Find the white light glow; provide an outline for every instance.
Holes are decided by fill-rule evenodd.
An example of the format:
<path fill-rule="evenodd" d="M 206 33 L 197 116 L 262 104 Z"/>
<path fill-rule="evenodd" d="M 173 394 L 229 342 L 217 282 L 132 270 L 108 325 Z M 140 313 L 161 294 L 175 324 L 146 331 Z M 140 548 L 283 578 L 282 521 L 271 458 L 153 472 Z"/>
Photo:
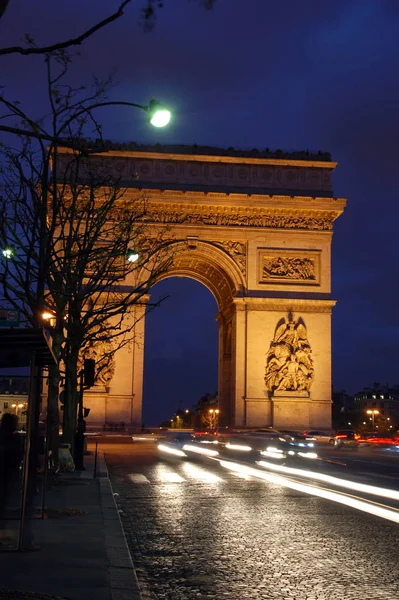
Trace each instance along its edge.
<path fill-rule="evenodd" d="M 179 450 L 162 444 L 158 444 L 158 446 L 157 446 L 160 451 L 171 454 L 177 456 L 184 457 L 188 456 L 181 450 Z"/>
<path fill-rule="evenodd" d="M 261 452 L 262 455 L 265 456 L 276 459 L 282 459 L 284 458 L 284 454 L 281 454 L 274 451 L 270 451 L 266 450 Z"/>
<path fill-rule="evenodd" d="M 207 448 L 202 448 L 194 445 L 192 446 L 187 444 L 183 446 L 183 450 L 187 452 L 191 452 L 200 454 L 208 456 L 216 456 L 219 454 L 218 451 Z"/>
<path fill-rule="evenodd" d="M 269 445 L 266 449 L 267 452 L 272 452 L 282 454 L 283 452 L 284 451 L 276 447 L 270 446 Z M 261 453 L 262 455 L 262 452 Z"/>
<path fill-rule="evenodd" d="M 5 248 L 7 249 L 3 249 L 2 253 L 5 258 L 8 259 L 12 258 L 14 254 L 13 250 L 9 248 Z"/>
<path fill-rule="evenodd" d="M 218 483 L 224 481 L 220 477 L 206 470 L 196 466 L 189 462 L 185 462 L 183 465 L 183 470 L 187 476 L 195 479 L 195 480 L 207 483 Z"/>
<path fill-rule="evenodd" d="M 127 255 L 127 260 L 130 262 L 135 262 L 138 260 L 139 256 L 139 255 L 136 251 L 132 250 L 133 251 L 129 251 Z"/>
<path fill-rule="evenodd" d="M 233 450 L 242 451 L 247 452 L 252 450 L 253 449 L 249 446 L 242 445 L 236 444 L 231 444 L 228 442 L 225 447 L 228 449 Z"/>
<path fill-rule="evenodd" d="M 137 473 L 132 473 L 134 474 L 129 474 L 128 477 L 133 483 L 138 484 L 136 483 L 142 484 L 146 484 L 150 483 L 150 482 L 147 477 L 143 474 Z"/>
<path fill-rule="evenodd" d="M 298 455 L 305 458 L 313 459 L 317 459 L 318 457 L 319 456 L 315 453 L 311 452 L 298 452 Z"/>
<path fill-rule="evenodd" d="M 156 127 L 162 127 L 166 126 L 169 122 L 171 118 L 171 113 L 169 110 L 165 109 L 160 109 L 155 112 L 151 118 L 150 121 L 151 124 Z"/>
<path fill-rule="evenodd" d="M 347 506 L 394 522 L 399 523 L 399 512 L 392 509 L 382 507 L 364 500 L 360 500 L 349 496 L 315 487 L 305 484 L 298 483 L 277 475 L 261 472 L 254 468 L 238 464 L 225 461 L 220 461 L 221 466 L 237 473 L 245 473 L 265 480 L 271 483 L 277 484 L 297 491 L 339 503 Z"/>
<path fill-rule="evenodd" d="M 162 483 L 181 483 L 185 482 L 185 479 L 176 473 L 173 472 L 163 471 L 159 473 L 159 479 L 160 479 Z"/>

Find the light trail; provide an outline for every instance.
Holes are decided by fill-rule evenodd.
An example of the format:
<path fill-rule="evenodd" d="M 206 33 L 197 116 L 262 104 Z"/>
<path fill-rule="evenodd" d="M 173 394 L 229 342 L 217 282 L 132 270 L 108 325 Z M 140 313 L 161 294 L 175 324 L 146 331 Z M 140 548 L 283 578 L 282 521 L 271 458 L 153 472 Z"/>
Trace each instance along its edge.
<path fill-rule="evenodd" d="M 290 489 L 329 500 L 396 523 L 399 523 L 399 511 L 392 508 L 386 508 L 372 502 L 366 500 L 362 500 L 345 494 L 315 487 L 308 484 L 303 484 L 287 479 L 282 476 L 264 472 L 254 468 L 227 461 L 221 460 L 220 463 L 221 466 L 238 474 L 244 473 Z"/>
<path fill-rule="evenodd" d="M 204 455 L 213 457 L 218 455 L 219 453 L 218 451 L 207 448 L 203 448 L 196 446 L 188 444 L 184 444 L 183 449 L 187 452 L 191 452 Z"/>
<path fill-rule="evenodd" d="M 160 444 L 157 446 L 160 451 L 177 456 L 184 457 L 188 456 L 181 450 L 176 449 L 162 444 Z"/>
<path fill-rule="evenodd" d="M 285 474 L 309 478 L 326 483 L 347 489 L 393 500 L 399 500 L 399 491 L 379 487 L 355 482 L 335 477 L 322 473 L 318 473 L 302 469 L 294 468 L 275 464 L 265 461 L 258 461 L 257 463 L 259 466 Z"/>

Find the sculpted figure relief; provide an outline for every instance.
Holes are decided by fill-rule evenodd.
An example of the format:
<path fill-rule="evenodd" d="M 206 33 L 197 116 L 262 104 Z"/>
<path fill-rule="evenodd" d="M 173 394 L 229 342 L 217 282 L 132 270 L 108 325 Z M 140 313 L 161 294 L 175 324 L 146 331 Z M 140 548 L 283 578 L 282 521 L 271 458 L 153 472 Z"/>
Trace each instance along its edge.
<path fill-rule="evenodd" d="M 315 266 L 314 259 L 308 258 L 277 256 L 264 256 L 263 261 L 263 279 L 266 280 L 274 279 L 305 280 L 314 281 L 316 278 Z"/>
<path fill-rule="evenodd" d="M 311 354 L 311 349 L 307 337 L 307 329 L 301 317 L 295 323 L 289 314 L 288 321 L 282 319 L 277 325 L 275 332 L 274 339 L 271 343 L 267 354 L 265 379 L 266 389 L 271 392 L 278 391 L 309 391 L 313 380 L 314 372 L 313 362 Z"/>

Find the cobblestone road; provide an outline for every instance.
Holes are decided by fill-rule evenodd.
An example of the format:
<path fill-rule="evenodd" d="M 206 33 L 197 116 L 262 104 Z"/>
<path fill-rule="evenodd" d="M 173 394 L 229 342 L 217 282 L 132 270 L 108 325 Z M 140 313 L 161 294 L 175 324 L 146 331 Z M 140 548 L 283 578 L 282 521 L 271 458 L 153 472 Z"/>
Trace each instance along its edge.
<path fill-rule="evenodd" d="M 110 445 L 104 448 L 112 482 L 122 516 L 124 528 L 145 600 L 194 600 L 198 599 L 255 600 L 399 600 L 399 526 L 340 505 L 251 478 L 244 478 L 223 469 L 215 462 L 183 462 L 176 459 L 160 459 L 150 445 Z"/>

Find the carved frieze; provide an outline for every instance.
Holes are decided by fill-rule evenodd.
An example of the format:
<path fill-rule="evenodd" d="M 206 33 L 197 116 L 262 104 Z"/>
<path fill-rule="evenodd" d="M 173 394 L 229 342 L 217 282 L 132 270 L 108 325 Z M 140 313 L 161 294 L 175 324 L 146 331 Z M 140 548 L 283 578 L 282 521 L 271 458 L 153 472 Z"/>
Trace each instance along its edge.
<path fill-rule="evenodd" d="M 292 315 L 289 313 L 287 322 L 284 318 L 280 320 L 276 327 L 274 337 L 267 354 L 266 363 L 265 381 L 266 389 L 270 392 L 280 391 L 297 392 L 309 392 L 314 376 L 313 360 L 311 355 L 312 351 L 308 339 L 306 325 L 301 317 L 296 322 L 292 320 Z"/>
<path fill-rule="evenodd" d="M 205 185 L 211 187 L 215 185 L 229 187 L 244 188 L 301 189 L 331 191 L 331 173 L 336 163 L 320 161 L 296 161 L 257 159 L 242 159 L 212 156 L 206 160 L 199 156 L 160 156 L 153 153 L 129 153 L 129 158 L 106 155 L 92 158 L 92 162 L 98 164 L 100 168 L 104 169 L 104 162 L 116 180 L 120 180 L 127 185 L 138 180 L 144 182 L 157 182 L 161 184 L 175 183 L 183 185 Z"/>
<path fill-rule="evenodd" d="M 320 252 L 316 251 L 312 251 L 294 250 L 290 251 L 277 249 L 259 250 L 259 283 L 274 283 L 307 284 L 316 285 L 320 283 Z"/>
<path fill-rule="evenodd" d="M 314 216 L 298 212 L 286 214 L 278 214 L 271 212 L 257 210 L 255 214 L 251 209 L 227 210 L 210 210 L 207 206 L 202 210 L 194 210 L 190 206 L 182 205 L 173 210 L 160 206 L 156 208 L 150 205 L 142 219 L 148 223 L 161 224 L 203 225 L 224 226 L 233 226 L 280 229 L 296 229 L 325 231 L 332 230 L 333 222 L 337 216 L 336 212 L 325 211 L 322 216 Z"/>

